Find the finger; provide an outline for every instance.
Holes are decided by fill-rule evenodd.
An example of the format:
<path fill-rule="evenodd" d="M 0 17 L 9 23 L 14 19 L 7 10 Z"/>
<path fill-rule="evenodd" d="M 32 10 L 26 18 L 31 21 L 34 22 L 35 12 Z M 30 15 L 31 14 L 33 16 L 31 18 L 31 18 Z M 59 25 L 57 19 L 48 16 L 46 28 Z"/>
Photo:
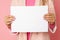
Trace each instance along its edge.
<path fill-rule="evenodd" d="M 47 17 L 47 18 L 44 19 L 46 20 L 55 20 L 55 18 L 51 18 Z"/>
<path fill-rule="evenodd" d="M 7 25 L 11 24 L 13 22 L 6 22 Z"/>
<path fill-rule="evenodd" d="M 50 19 L 54 18 L 53 19 L 56 17 L 52 16 L 46 16 L 43 18 L 47 19 L 45 18 L 52 18 Z"/>
<path fill-rule="evenodd" d="M 13 18 L 15 17 L 13 16 L 5 16 L 6 19 Z"/>
<path fill-rule="evenodd" d="M 14 21 L 15 19 L 15 17 L 13 16 L 7 16 L 6 15 L 5 20 L 11 21 L 10 20 Z"/>
<path fill-rule="evenodd" d="M 14 21 L 16 18 L 15 17 L 11 17 L 10 20 Z"/>
<path fill-rule="evenodd" d="M 55 19 L 51 18 L 48 18 L 47 21 L 51 22 L 55 22 Z"/>
<path fill-rule="evenodd" d="M 14 16 L 10 16 L 10 20 L 14 21 L 16 18 Z"/>
<path fill-rule="evenodd" d="M 55 19 L 51 18 L 46 18 L 45 20 L 49 22 L 55 22 Z"/>
<path fill-rule="evenodd" d="M 44 16 L 56 16 L 54 14 L 50 13 L 49 13 Z"/>

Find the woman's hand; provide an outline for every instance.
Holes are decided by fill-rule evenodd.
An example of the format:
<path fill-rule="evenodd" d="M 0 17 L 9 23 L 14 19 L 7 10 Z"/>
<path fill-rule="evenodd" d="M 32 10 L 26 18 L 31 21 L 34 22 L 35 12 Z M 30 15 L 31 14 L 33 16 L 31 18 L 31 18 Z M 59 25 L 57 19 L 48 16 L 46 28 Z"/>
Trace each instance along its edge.
<path fill-rule="evenodd" d="M 55 15 L 52 13 L 47 13 L 49 14 L 45 14 L 44 17 L 45 20 L 49 22 L 47 23 L 53 24 L 55 21 Z"/>
<path fill-rule="evenodd" d="M 4 20 L 6 25 L 9 27 L 7 28 L 11 28 L 11 26 L 12 22 L 16 19 L 15 18 L 14 16 L 6 16 Z"/>

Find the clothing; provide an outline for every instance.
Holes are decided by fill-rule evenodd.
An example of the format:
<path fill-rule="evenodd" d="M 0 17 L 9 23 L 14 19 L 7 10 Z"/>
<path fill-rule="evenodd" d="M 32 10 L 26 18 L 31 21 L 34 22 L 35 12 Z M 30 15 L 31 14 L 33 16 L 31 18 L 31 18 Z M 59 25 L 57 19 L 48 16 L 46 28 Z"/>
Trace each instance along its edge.
<path fill-rule="evenodd" d="M 27 40 L 27 37 L 28 37 L 30 38 L 28 40 L 50 40 L 49 37 L 48 33 L 47 32 L 43 33 L 45 32 L 38 32 L 40 33 L 35 32 L 37 33 L 32 33 L 31 31 L 30 36 L 27 36 L 27 34 L 28 33 L 21 32 L 23 33 L 20 32 L 18 36 L 18 39 L 16 40 Z"/>
<path fill-rule="evenodd" d="M 39 33 L 35 32 L 37 33 L 31 33 L 30 40 L 50 40 L 50 38 L 48 32 L 37 32 Z"/>
<path fill-rule="evenodd" d="M 21 32 L 18 34 L 18 39 L 16 40 L 27 40 L 27 33 Z"/>

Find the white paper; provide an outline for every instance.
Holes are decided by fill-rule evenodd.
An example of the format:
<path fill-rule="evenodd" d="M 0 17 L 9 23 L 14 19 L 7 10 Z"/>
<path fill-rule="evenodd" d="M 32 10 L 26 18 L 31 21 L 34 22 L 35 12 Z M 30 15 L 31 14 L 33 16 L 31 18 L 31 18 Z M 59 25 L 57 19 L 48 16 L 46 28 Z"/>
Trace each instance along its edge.
<path fill-rule="evenodd" d="M 45 19 L 44 21 L 44 15 L 48 13 L 48 6 L 11 6 L 10 10 L 11 8 L 11 15 L 15 16 L 16 20 L 15 18 L 15 21 L 13 21 L 12 26 L 12 30 L 10 31 L 15 32 L 48 32 L 48 23 Z"/>

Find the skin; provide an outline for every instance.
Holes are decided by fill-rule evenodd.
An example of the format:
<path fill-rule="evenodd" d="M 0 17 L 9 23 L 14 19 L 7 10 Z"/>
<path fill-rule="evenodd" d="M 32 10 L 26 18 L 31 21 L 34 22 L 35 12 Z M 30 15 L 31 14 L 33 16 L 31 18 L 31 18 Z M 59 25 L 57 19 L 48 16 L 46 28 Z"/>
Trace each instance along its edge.
<path fill-rule="evenodd" d="M 44 17 L 44 18 L 48 23 L 53 24 L 55 21 L 55 15 L 52 13 L 47 13 L 49 14 L 45 14 Z"/>
<path fill-rule="evenodd" d="M 11 29 L 11 25 L 12 23 L 15 19 L 15 17 L 13 16 L 5 16 L 5 21 L 4 19 L 5 23 L 9 29 Z"/>

